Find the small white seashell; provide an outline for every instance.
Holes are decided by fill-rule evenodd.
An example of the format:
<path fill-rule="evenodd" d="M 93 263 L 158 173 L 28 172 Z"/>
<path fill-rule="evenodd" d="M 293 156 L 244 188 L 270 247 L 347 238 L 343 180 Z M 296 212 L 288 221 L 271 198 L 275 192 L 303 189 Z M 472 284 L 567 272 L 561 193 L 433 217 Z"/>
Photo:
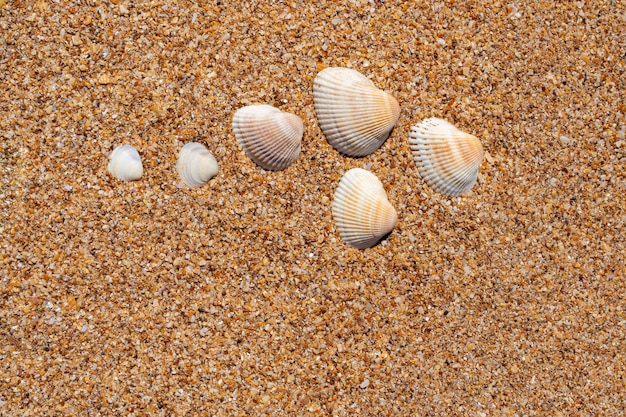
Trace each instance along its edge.
<path fill-rule="evenodd" d="M 109 155 L 108 171 L 115 177 L 124 181 L 131 181 L 139 179 L 143 173 L 143 168 L 141 159 L 136 149 L 129 145 L 120 145 Z"/>
<path fill-rule="evenodd" d="M 411 128 L 409 140 L 411 149 L 419 171 L 425 182 L 436 191 L 445 195 L 453 197 L 460 195 L 470 190 L 476 182 L 479 167 L 482 161 L 484 152 L 479 139 L 473 135 L 463 132 L 447 121 L 437 118 L 429 118 Z"/>
<path fill-rule="evenodd" d="M 190 187 L 199 187 L 208 181 L 218 173 L 218 164 L 215 158 L 212 154 L 203 144 L 192 142 L 184 145 L 179 154 L 176 166 L 177 171 L 182 181 Z"/>
<path fill-rule="evenodd" d="M 247 106 L 239 109 L 233 116 L 232 126 L 236 137 L 240 145 L 249 157 L 258 165 L 267 170 L 283 170 L 290 166 L 299 156 L 304 128 L 301 118 L 296 115 L 282 111 L 269 105 L 262 104 Z"/>
<path fill-rule="evenodd" d="M 397 100 L 389 94 L 375 87 L 371 80 L 353 69 L 334 67 L 329 67 L 318 73 L 314 81 L 313 95 L 315 111 L 320 127 L 330 144 L 340 152 L 346 155 L 355 157 L 369 155 L 379 148 L 387 139 L 399 117 L 400 110 Z"/>
<path fill-rule="evenodd" d="M 346 172 L 340 181 L 333 198 L 332 207 L 332 214 L 336 222 L 339 233 L 348 244 L 360 249 L 371 247 L 393 230 L 398 220 L 396 211 L 387 199 L 387 195 L 380 180 L 371 172 L 360 168 L 355 168 Z"/>

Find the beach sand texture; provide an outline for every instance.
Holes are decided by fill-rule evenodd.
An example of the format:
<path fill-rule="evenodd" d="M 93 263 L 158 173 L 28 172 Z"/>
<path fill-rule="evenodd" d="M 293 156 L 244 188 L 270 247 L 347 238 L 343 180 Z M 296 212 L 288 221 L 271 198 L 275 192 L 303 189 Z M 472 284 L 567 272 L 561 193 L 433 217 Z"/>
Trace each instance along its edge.
<path fill-rule="evenodd" d="M 626 234 L 626 3 L 622 1 L 254 1 L 229 2 L 0 0 L 0 416 L 262 416 L 267 415 L 328 416 L 617 416 L 626 408 Z M 328 144 L 314 117 L 312 86 L 316 74 L 328 66 L 352 67 L 398 99 L 402 113 L 390 137 L 374 154 L 361 158 L 344 157 Z M 429 117 L 440 117 L 480 138 L 486 153 L 476 186 L 462 197 L 448 198 L 431 190 L 420 177 L 408 145 L 410 127 Z M 344 244 L 331 217 L 332 196 L 343 173 L 352 168 L 368 167 L 381 180 L 399 220 L 389 237 L 373 248 L 359 250 Z M 302 151 L 297 161 L 284 171 L 270 172 L 257 167 L 240 148 L 230 126 L 235 110 L 253 103 L 265 103 L 300 116 L 305 124 Z M 199 189 L 182 185 L 175 168 L 178 151 L 187 142 L 205 143 L 219 162 L 219 174 Z M 116 145 L 134 145 L 143 160 L 144 175 L 137 182 L 121 182 L 107 173 L 107 157 Z"/>

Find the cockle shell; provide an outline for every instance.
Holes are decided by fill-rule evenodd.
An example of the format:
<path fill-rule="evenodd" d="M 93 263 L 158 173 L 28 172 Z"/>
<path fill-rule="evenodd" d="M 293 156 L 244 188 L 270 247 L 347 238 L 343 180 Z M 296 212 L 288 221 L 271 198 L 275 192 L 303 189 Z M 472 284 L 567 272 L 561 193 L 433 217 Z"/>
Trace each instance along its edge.
<path fill-rule="evenodd" d="M 114 149 L 114 151 L 109 155 L 108 171 L 115 177 L 124 181 L 131 181 L 139 179 L 143 173 L 143 168 L 141 159 L 136 149 L 129 145 L 121 145 Z"/>
<path fill-rule="evenodd" d="M 393 230 L 398 220 L 396 211 L 387 199 L 387 195 L 380 180 L 371 172 L 360 168 L 355 168 L 346 172 L 340 181 L 338 187 L 335 192 L 332 204 L 332 214 L 335 220 L 339 233 L 348 244 L 360 249 L 371 247 Z"/>
<path fill-rule="evenodd" d="M 386 140 L 398 119 L 400 111 L 397 100 L 389 94 L 375 87 L 372 81 L 355 70 L 347 68 L 335 67 L 329 67 L 319 72 L 314 80 L 313 94 L 315 111 L 320 127 L 330 144 L 340 152 L 346 155 L 355 157 L 369 155 L 379 148 Z"/>
<path fill-rule="evenodd" d="M 283 170 L 290 166 L 299 156 L 304 128 L 301 118 L 296 115 L 282 111 L 269 105 L 262 104 L 247 106 L 239 109 L 234 115 L 232 125 L 235 135 L 239 143 L 248 156 L 257 164 L 267 170 Z"/>
<path fill-rule="evenodd" d="M 445 195 L 453 197 L 464 193 L 470 190 L 477 180 L 478 170 L 483 158 L 483 148 L 478 138 L 460 130 L 448 122 L 438 118 L 429 118 L 411 128 L 409 140 L 411 149 L 419 171 L 425 182 L 436 191 Z"/>
<path fill-rule="evenodd" d="M 179 154 L 176 166 L 177 171 L 182 181 L 190 187 L 199 187 L 208 181 L 218 173 L 218 164 L 215 158 L 212 154 L 203 144 L 192 142 L 184 145 Z"/>

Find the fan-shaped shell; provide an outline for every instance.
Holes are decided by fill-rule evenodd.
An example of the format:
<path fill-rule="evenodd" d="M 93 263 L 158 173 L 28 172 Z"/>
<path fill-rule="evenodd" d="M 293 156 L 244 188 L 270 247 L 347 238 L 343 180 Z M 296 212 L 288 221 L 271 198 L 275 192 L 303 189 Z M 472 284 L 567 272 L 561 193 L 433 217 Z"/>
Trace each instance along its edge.
<path fill-rule="evenodd" d="M 340 234 L 347 243 L 357 248 L 362 249 L 373 246 L 381 239 L 393 230 L 397 222 L 397 212 L 387 199 L 387 195 L 380 180 L 372 172 L 359 168 L 355 168 L 346 172 L 340 181 L 338 187 L 335 192 L 332 204 L 332 214 Z"/>
<path fill-rule="evenodd" d="M 463 132 L 447 121 L 437 118 L 429 118 L 412 127 L 409 140 L 411 149 L 419 171 L 425 182 L 437 192 L 454 197 L 469 191 L 477 180 L 478 170 L 483 158 L 483 149 L 479 139 L 473 135 Z"/>
<path fill-rule="evenodd" d="M 363 156 L 371 154 L 385 142 L 398 119 L 400 111 L 397 100 L 389 94 L 375 87 L 371 80 L 353 69 L 334 67 L 329 67 L 318 73 L 314 81 L 313 95 L 315 111 L 320 127 L 330 144 L 341 153 L 350 156 Z"/>
<path fill-rule="evenodd" d="M 262 104 L 243 107 L 234 114 L 232 125 L 235 135 L 240 145 L 249 157 L 258 165 L 267 170 L 283 170 L 290 166 L 299 156 L 304 128 L 302 120 L 296 115 L 282 111 L 269 105 Z"/>
<path fill-rule="evenodd" d="M 129 145 L 120 145 L 109 155 L 108 171 L 115 177 L 124 181 L 130 181 L 139 179 L 143 173 L 143 168 L 140 156 L 136 149 Z"/>
<path fill-rule="evenodd" d="M 176 166 L 177 171 L 182 181 L 190 187 L 199 187 L 208 181 L 218 173 L 218 164 L 215 158 L 212 154 L 203 144 L 192 142 L 184 145 L 179 154 Z"/>

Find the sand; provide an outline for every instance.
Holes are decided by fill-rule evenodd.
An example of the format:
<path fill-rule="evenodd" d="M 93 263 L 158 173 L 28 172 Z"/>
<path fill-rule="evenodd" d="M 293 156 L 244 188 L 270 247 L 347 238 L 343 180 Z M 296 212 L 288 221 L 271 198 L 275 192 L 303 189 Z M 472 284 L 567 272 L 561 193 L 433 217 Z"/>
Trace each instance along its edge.
<path fill-rule="evenodd" d="M 625 224 L 626 220 L 626 61 L 625 1 L 552 2 L 334 1 L 304 2 L 34 1 L 0 0 L 0 416 L 259 416 L 263 415 L 402 416 L 530 416 L 619 415 L 626 406 Z M 372 155 L 357 159 L 341 155 L 327 143 L 313 111 L 312 84 L 317 72 L 329 66 L 353 67 L 399 100 L 402 115 L 388 140 Z M 435 192 L 421 179 L 407 143 L 410 127 L 429 117 L 441 117 L 480 138 L 486 152 L 478 182 L 469 193 L 452 199 Z M 362 251 L 346 245 L 333 224 L 330 207 L 334 191 L 345 170 L 368 166 L 382 182 L 399 216 L 397 228 L 379 245 Z M 230 125 L 234 111 L 251 103 L 266 103 L 301 116 L 306 127 L 299 159 L 285 171 L 267 172 L 256 166 L 239 147 Z M 182 185 L 174 167 L 182 144 L 194 141 L 205 144 L 219 161 L 219 174 L 200 188 Z M 106 169 L 109 152 L 124 142 L 138 148 L 145 171 L 141 180 L 126 183 L 113 178 Z"/>

